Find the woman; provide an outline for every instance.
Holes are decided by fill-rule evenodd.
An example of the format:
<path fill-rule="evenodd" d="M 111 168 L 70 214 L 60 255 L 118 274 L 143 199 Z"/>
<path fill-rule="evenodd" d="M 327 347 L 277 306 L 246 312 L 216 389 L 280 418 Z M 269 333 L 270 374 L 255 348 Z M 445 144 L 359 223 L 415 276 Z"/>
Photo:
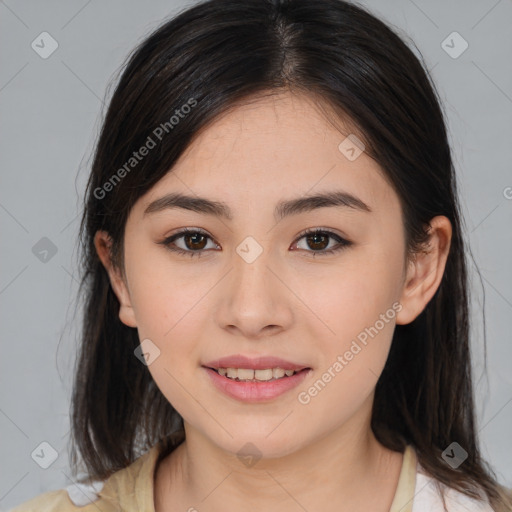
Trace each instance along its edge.
<path fill-rule="evenodd" d="M 75 476 L 81 459 L 88 477 L 66 489 L 46 493 L 13 510 L 111 511 L 233 510 L 248 506 L 256 510 L 371 510 L 375 512 L 435 510 L 511 511 L 512 499 L 481 458 L 476 434 L 470 358 L 467 267 L 455 176 L 443 117 L 435 87 L 419 60 L 390 28 L 362 8 L 340 0 L 243 1 L 213 0 L 198 4 L 168 21 L 141 43 L 128 61 L 112 98 L 96 148 L 82 221 L 85 309 L 82 345 L 77 363 L 72 416 Z"/>

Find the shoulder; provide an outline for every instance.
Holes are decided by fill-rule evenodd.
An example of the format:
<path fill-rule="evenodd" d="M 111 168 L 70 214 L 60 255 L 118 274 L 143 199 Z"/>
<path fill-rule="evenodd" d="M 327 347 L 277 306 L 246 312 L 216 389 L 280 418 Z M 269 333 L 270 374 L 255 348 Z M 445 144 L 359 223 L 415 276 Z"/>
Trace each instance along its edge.
<path fill-rule="evenodd" d="M 65 488 L 44 493 L 7 511 L 9 512 L 99 512 L 117 512 L 121 510 L 128 512 L 137 512 L 141 510 L 148 510 L 153 501 L 153 477 L 156 463 L 162 445 L 159 443 L 134 461 L 131 465 L 117 471 L 104 481 L 96 481 L 88 484 L 84 483 L 74 483 Z"/>
<path fill-rule="evenodd" d="M 83 484 L 74 484 L 64 489 L 56 490 L 47 492 L 33 498 L 7 511 L 8 512 L 51 512 L 55 511 L 70 512 L 97 512 L 99 503 L 103 512 L 109 512 L 115 510 L 112 504 L 105 501 L 97 494 L 103 486 L 103 482 L 97 482 L 89 485 Z"/>
<path fill-rule="evenodd" d="M 446 508 L 448 512 L 494 512 L 489 503 L 482 493 L 482 500 L 478 500 L 470 497 L 461 492 L 449 487 L 423 472 L 420 466 L 416 476 L 415 494 L 413 502 L 412 512 L 445 512 L 441 495 L 443 491 L 446 504 Z"/>

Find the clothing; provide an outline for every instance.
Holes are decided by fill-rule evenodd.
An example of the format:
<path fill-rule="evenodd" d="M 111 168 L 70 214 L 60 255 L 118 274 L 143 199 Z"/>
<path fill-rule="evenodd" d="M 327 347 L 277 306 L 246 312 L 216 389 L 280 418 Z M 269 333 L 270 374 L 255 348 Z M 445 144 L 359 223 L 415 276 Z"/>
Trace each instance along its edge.
<path fill-rule="evenodd" d="M 104 482 L 97 482 L 89 486 L 72 485 L 64 489 L 46 492 L 7 512 L 99 512 L 155 512 L 153 498 L 154 474 L 162 443 L 158 443 L 129 466 L 116 472 Z M 416 452 L 409 444 L 405 449 L 403 461 L 396 492 L 389 512 L 444 512 L 441 498 L 434 485 L 435 480 L 425 474 L 417 459 Z M 453 489 L 447 488 L 445 493 L 448 512 L 494 512 L 487 502 L 482 502 L 472 499 Z"/>

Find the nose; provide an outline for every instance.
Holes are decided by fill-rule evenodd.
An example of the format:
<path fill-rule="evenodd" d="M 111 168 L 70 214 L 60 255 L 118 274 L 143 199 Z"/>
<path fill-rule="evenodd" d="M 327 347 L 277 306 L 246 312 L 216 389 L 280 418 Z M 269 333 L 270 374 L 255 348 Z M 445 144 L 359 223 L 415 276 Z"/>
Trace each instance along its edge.
<path fill-rule="evenodd" d="M 220 327 L 231 331 L 245 338 L 256 340 L 266 336 L 289 328 L 293 320 L 292 299 L 293 295 L 283 283 L 277 262 L 271 261 L 268 253 L 263 251 L 255 258 L 245 258 L 236 254 L 232 259 L 232 268 L 224 280 L 220 297 L 220 303 L 217 309 L 217 321 Z"/>

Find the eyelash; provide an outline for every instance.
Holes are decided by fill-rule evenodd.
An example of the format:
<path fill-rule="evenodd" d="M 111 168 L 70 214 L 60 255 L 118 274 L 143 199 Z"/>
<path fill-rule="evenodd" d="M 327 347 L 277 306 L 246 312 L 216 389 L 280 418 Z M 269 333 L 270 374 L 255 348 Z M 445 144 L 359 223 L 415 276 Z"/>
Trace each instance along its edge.
<path fill-rule="evenodd" d="M 352 245 L 352 242 L 341 237 L 332 231 L 316 228 L 310 228 L 299 234 L 294 245 L 301 239 L 309 235 L 322 234 L 334 239 L 338 242 L 338 245 L 328 250 L 320 251 L 305 251 L 313 253 L 313 257 L 334 254 Z M 200 229 L 192 229 L 186 228 L 157 243 L 165 246 L 168 250 L 181 255 L 187 255 L 191 257 L 200 257 L 205 250 L 206 249 L 195 251 L 185 250 L 170 245 L 176 240 L 188 234 L 201 234 L 211 239 L 211 237 L 204 231 Z"/>

